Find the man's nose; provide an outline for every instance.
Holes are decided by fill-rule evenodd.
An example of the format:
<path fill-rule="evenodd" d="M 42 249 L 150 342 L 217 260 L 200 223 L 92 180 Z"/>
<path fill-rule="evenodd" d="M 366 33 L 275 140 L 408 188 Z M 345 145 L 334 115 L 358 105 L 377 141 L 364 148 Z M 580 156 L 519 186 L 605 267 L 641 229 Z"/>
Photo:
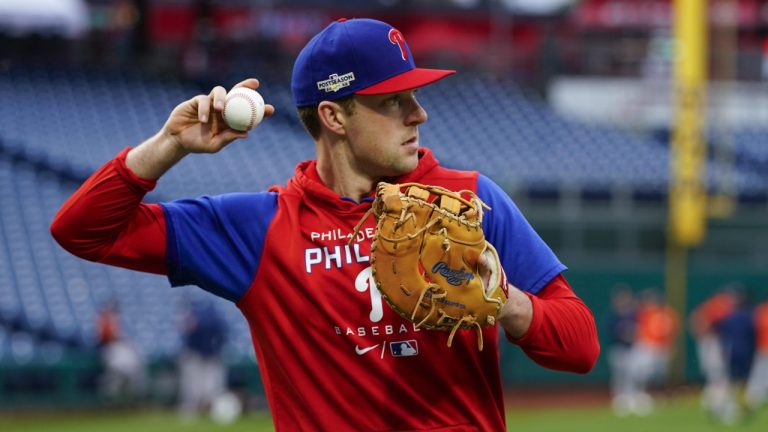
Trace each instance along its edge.
<path fill-rule="evenodd" d="M 412 109 L 407 118 L 406 117 L 406 122 L 408 126 L 423 124 L 428 120 L 428 115 L 424 108 L 416 101 L 414 99 Z"/>

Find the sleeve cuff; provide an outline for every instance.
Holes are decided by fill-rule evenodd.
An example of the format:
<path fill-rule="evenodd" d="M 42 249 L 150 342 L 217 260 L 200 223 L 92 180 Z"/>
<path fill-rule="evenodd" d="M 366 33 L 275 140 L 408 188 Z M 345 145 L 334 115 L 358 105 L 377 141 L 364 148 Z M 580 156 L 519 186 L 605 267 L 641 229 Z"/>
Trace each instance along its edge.
<path fill-rule="evenodd" d="M 538 331 L 542 324 L 543 320 L 542 300 L 537 297 L 536 296 L 524 291 L 531 301 L 533 310 L 533 315 L 531 323 L 525 334 L 519 338 L 513 338 L 505 329 L 504 333 L 508 341 L 514 344 L 522 346 L 526 344 Z"/>
<path fill-rule="evenodd" d="M 146 193 L 154 189 L 157 183 L 157 180 L 144 179 L 139 177 L 128 168 L 126 164 L 126 158 L 129 151 L 132 150 L 132 147 L 126 147 L 114 158 L 112 162 L 115 169 L 120 176 L 120 177 L 124 179 L 128 185 L 135 189 L 137 192 Z"/>

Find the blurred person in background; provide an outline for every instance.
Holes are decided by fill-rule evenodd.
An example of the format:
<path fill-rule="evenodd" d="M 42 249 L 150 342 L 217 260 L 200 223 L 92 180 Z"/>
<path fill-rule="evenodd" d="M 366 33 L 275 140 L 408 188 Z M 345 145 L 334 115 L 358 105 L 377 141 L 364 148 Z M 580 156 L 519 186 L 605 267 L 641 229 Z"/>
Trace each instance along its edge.
<path fill-rule="evenodd" d="M 199 414 L 210 410 L 216 398 L 224 394 L 227 389 L 227 373 L 222 357 L 222 352 L 226 342 L 228 329 L 226 323 L 211 301 L 196 301 L 191 304 L 182 319 L 183 349 L 178 359 L 179 375 L 179 387 L 178 408 L 179 414 L 183 419 L 188 420 L 196 418 Z"/>
<path fill-rule="evenodd" d="M 751 411 L 755 411 L 762 407 L 768 397 L 768 302 L 763 302 L 756 307 L 754 311 L 754 322 L 756 337 L 756 353 L 750 374 L 747 382 L 745 394 L 745 401 L 747 408 Z"/>
<path fill-rule="evenodd" d="M 735 285 L 728 284 L 698 306 L 690 313 L 688 322 L 689 328 L 694 337 L 699 365 L 705 379 L 705 383 L 702 392 L 702 405 L 709 414 L 716 419 L 735 419 L 738 414 L 738 407 L 732 392 L 729 376 L 726 356 L 718 329 L 718 325 L 734 313 L 738 304 L 738 290 Z"/>
<path fill-rule="evenodd" d="M 608 359 L 610 370 L 612 401 L 612 406 L 615 413 L 620 416 L 630 415 L 632 402 L 631 394 L 632 386 L 631 381 L 632 375 L 631 370 L 632 364 L 630 360 L 633 346 L 636 337 L 637 317 L 637 303 L 634 294 L 629 286 L 621 284 L 615 287 L 611 294 L 611 312 L 608 319 L 609 348 Z"/>
<path fill-rule="evenodd" d="M 634 414 L 641 416 L 649 415 L 654 409 L 654 399 L 649 392 L 650 385 L 655 382 L 663 382 L 667 376 L 669 363 L 676 339 L 679 333 L 680 324 L 677 312 L 666 303 L 661 293 L 655 289 L 648 289 L 641 292 L 637 313 L 637 328 L 636 339 L 630 354 L 630 380 L 631 386 L 628 397 L 628 408 Z"/>
<path fill-rule="evenodd" d="M 110 300 L 100 311 L 97 317 L 96 329 L 98 345 L 100 349 L 103 372 L 99 380 L 99 390 L 109 401 L 117 403 L 135 401 L 143 395 L 146 382 L 145 366 L 142 357 L 134 345 L 120 330 L 120 320 L 118 303 Z"/>
<path fill-rule="evenodd" d="M 478 350 L 476 332 L 459 331 L 448 348 L 449 333 L 418 328 L 385 305 L 371 273 L 370 250 L 375 221 L 367 219 L 360 236 L 351 235 L 355 226 L 370 209 L 378 182 L 416 182 L 474 192 L 494 210 L 483 217 L 485 238 L 496 247 L 508 279 L 508 298 L 497 321 L 507 339 L 537 363 L 551 369 L 587 374 L 597 361 L 599 346 L 593 315 L 562 275 L 566 268 L 526 220 L 509 196 L 494 181 L 476 172 L 442 168 L 431 151 L 420 146 L 419 127 L 429 118 L 415 91 L 456 71 L 417 68 L 403 33 L 386 23 L 369 19 L 339 19 L 310 40 L 296 59 L 292 77 L 293 101 L 316 149 L 317 160 L 300 162 L 288 184 L 258 193 L 236 193 L 156 204 L 142 204 L 143 197 L 170 168 L 192 153 L 215 153 L 248 134 L 227 128 L 222 116 L 228 90 L 220 86 L 177 105 L 159 132 L 135 148 L 126 149 L 96 172 L 64 204 L 50 228 L 55 239 L 68 251 L 93 261 L 167 275 L 173 285 L 196 285 L 235 303 L 248 321 L 276 430 L 360 431 L 365 430 L 505 430 L 505 409 L 499 361 L 499 331 L 495 325 L 483 329 L 484 350 Z M 280 146 L 281 142 L 263 142 L 255 157 L 269 157 L 269 147 Z M 258 89 L 257 79 L 247 79 L 238 85 Z M 274 106 L 266 105 L 266 118 L 274 114 Z"/>
<path fill-rule="evenodd" d="M 754 311 L 749 294 L 745 290 L 741 289 L 736 291 L 734 312 L 719 322 L 716 326 L 725 355 L 730 386 L 729 397 L 733 402 L 728 404 L 735 406 L 717 419 L 727 424 L 731 424 L 741 421 L 744 417 L 741 401 L 742 390 L 752 367 L 752 363 L 754 359 L 756 338 L 755 334 Z"/>

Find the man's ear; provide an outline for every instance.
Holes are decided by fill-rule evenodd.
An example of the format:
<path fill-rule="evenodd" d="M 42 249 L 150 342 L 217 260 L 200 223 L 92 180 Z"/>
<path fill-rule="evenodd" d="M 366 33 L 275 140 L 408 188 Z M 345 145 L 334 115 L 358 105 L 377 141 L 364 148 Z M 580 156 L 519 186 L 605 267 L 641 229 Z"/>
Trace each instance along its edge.
<path fill-rule="evenodd" d="M 321 125 L 325 128 L 338 135 L 345 135 L 346 133 L 345 127 L 348 116 L 343 107 L 336 103 L 331 101 L 321 101 L 318 106 L 318 117 Z"/>

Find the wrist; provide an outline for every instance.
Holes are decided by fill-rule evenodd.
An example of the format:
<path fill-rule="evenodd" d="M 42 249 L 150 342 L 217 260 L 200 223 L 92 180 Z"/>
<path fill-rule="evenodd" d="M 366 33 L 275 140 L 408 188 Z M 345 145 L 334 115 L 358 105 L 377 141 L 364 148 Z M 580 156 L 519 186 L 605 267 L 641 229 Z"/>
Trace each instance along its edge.
<path fill-rule="evenodd" d="M 533 320 L 533 305 L 531 299 L 525 293 L 511 285 L 508 285 L 508 299 L 503 306 L 498 319 L 500 324 L 511 337 L 516 338 L 521 338 L 527 333 Z"/>
<path fill-rule="evenodd" d="M 156 134 L 132 150 L 127 154 L 125 162 L 127 167 L 138 177 L 151 180 L 156 180 L 180 160 L 191 152 L 182 147 L 175 135 L 168 133 L 164 127 Z"/>
<path fill-rule="evenodd" d="M 192 152 L 188 151 L 182 144 L 178 134 L 171 133 L 164 125 L 157 134 L 147 141 L 154 141 L 155 144 L 160 152 L 167 155 L 172 158 L 179 160 Z"/>

